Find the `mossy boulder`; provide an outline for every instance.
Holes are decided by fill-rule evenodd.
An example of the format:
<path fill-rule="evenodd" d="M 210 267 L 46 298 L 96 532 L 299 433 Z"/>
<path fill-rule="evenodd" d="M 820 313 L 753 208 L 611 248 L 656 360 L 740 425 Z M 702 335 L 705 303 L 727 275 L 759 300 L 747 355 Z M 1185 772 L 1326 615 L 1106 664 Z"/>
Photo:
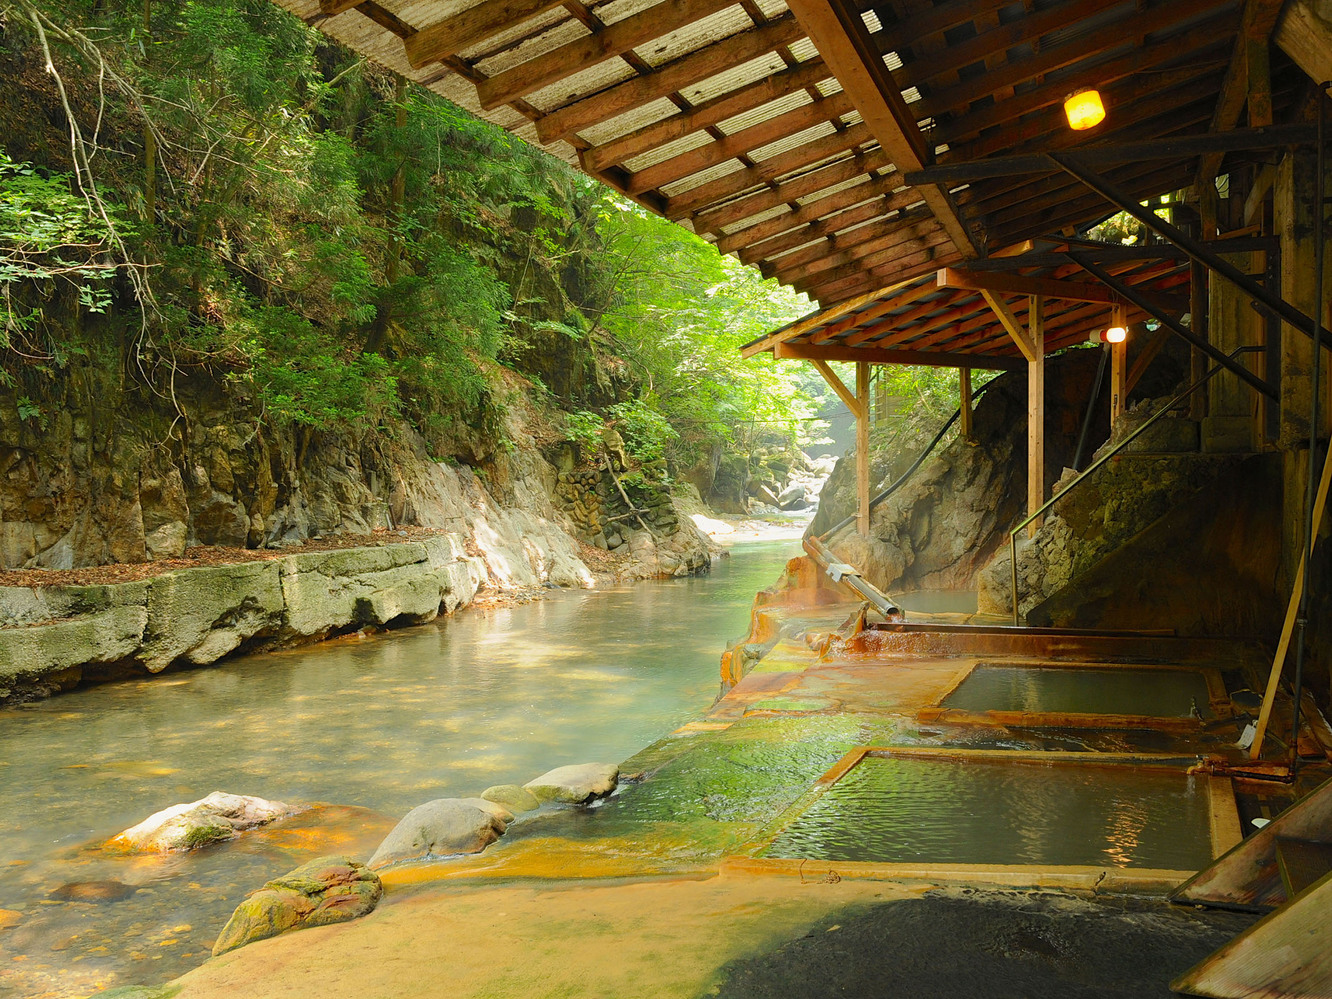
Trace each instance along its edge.
<path fill-rule="evenodd" d="M 342 856 L 326 856 L 311 861 L 249 894 L 238 906 L 216 940 L 212 953 L 216 956 L 254 941 L 278 935 L 291 930 L 343 922 L 365 915 L 374 909 L 383 894 L 382 884 L 378 876 L 362 864 Z"/>
<path fill-rule="evenodd" d="M 608 795 L 616 789 L 620 769 L 615 764 L 591 763 L 556 768 L 527 783 L 524 788 L 543 803 L 548 801 L 573 804 L 583 804 Z"/>
<path fill-rule="evenodd" d="M 137 825 L 123 831 L 106 844 L 108 848 L 138 853 L 159 853 L 188 851 L 233 838 L 240 832 L 263 825 L 301 810 L 297 807 L 252 796 L 216 791 L 197 801 L 174 805 L 155 813 Z"/>

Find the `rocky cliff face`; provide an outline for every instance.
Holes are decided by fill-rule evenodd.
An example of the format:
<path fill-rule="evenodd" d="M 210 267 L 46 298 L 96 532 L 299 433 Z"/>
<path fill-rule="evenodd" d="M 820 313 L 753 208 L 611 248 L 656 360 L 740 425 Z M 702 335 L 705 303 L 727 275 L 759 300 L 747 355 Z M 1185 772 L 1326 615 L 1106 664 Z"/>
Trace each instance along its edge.
<path fill-rule="evenodd" d="M 489 582 L 499 588 L 590 585 L 593 577 L 581 558 L 576 525 L 554 500 L 558 473 L 538 447 L 540 421 L 521 391 L 512 391 L 499 446 L 477 457 L 475 466 L 433 461 L 422 438 L 403 422 L 393 420 L 371 436 L 274 430 L 260 421 L 241 392 L 221 386 L 183 386 L 177 401 L 184 415 L 174 423 L 143 390 L 110 385 L 95 393 L 68 391 L 46 423 L 19 417 L 15 399 L 0 401 L 0 568 L 60 569 L 176 558 L 195 544 L 245 548 L 277 547 L 329 534 L 362 534 L 409 525 L 455 532 L 477 546 Z M 687 520 L 662 516 L 657 531 L 635 550 L 630 575 L 645 576 L 693 571 L 708 565 L 707 544 Z M 656 559 L 657 544 L 672 551 L 664 563 Z"/>
<path fill-rule="evenodd" d="M 873 510 L 869 538 L 846 532 L 832 546 L 839 556 L 859 568 L 875 585 L 888 590 L 974 587 L 977 574 L 1006 540 L 1006 530 L 1020 518 L 1026 503 L 1026 374 L 1010 373 L 991 381 L 975 407 L 973 440 L 956 437 L 925 462 L 897 492 Z M 1049 360 L 1047 369 L 1046 432 L 1047 490 L 1072 457 L 1098 359 L 1095 351 L 1075 351 Z M 842 458 L 824 491 L 814 531 L 824 530 L 854 510 L 854 458 Z M 872 495 L 883 489 L 898 456 L 879 454 L 873 463 Z M 1102 424 L 1099 440 L 1107 431 Z"/>

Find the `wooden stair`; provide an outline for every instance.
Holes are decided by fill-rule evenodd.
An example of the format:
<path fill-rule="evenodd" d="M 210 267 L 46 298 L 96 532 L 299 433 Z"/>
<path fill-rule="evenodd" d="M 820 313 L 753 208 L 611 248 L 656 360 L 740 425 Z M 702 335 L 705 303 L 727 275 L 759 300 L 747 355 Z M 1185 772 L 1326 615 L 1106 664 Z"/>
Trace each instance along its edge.
<path fill-rule="evenodd" d="M 1170 984 L 1174 992 L 1217 999 L 1332 997 L 1332 846 L 1332 782 L 1328 780 L 1185 883 L 1169 897 L 1179 903 L 1269 913 L 1236 938 Z"/>

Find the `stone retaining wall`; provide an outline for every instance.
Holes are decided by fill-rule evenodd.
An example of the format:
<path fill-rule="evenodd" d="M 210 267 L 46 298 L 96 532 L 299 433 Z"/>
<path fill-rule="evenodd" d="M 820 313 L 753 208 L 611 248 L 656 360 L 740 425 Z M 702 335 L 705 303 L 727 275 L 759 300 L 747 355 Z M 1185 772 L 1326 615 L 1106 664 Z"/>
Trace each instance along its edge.
<path fill-rule="evenodd" d="M 424 623 L 469 603 L 485 575 L 484 565 L 464 552 L 461 535 L 446 533 L 416 541 L 380 546 L 303 553 L 229 565 L 179 570 L 140 581 L 94 586 L 0 587 L 0 645 L 0 703 L 31 700 L 74 687 L 84 680 L 162 671 L 174 663 L 209 664 L 241 648 L 251 650 L 303 643 L 365 626 Z"/>

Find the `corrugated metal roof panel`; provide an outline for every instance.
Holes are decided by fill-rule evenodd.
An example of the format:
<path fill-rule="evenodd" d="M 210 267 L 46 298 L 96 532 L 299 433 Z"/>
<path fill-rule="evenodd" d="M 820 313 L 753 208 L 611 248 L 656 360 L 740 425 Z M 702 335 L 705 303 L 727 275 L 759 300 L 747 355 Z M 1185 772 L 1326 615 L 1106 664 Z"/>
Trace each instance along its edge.
<path fill-rule="evenodd" d="M 785 62 L 774 53 L 768 53 L 701 81 L 681 91 L 682 95 L 693 104 L 699 104 L 767 77 L 785 68 Z"/>
<path fill-rule="evenodd" d="M 718 12 L 637 48 L 636 53 L 650 65 L 656 67 L 702 48 L 720 38 L 724 38 L 753 27 L 754 23 L 748 14 L 738 5 Z"/>
<path fill-rule="evenodd" d="M 576 20 L 569 18 L 555 24 L 551 29 L 516 46 L 499 51 L 475 64 L 475 69 L 489 77 L 508 71 L 526 62 L 540 58 L 559 46 L 590 35 L 589 29 Z"/>
<path fill-rule="evenodd" d="M 638 171 L 694 149 L 709 145 L 716 141 L 706 131 L 698 130 L 675 141 L 659 147 L 641 155 L 625 161 L 623 165 L 630 171 Z"/>
<path fill-rule="evenodd" d="M 717 127 L 725 134 L 731 135 L 757 124 L 771 119 L 814 102 L 807 91 L 802 90 L 777 99 L 752 110 L 720 122 Z"/>
<path fill-rule="evenodd" d="M 680 109 L 668 98 L 661 98 L 648 104 L 608 120 L 580 130 L 580 134 L 593 145 L 600 145 L 627 134 L 647 125 L 661 121 L 679 113 Z"/>
<path fill-rule="evenodd" d="M 664 186 L 660 190 L 669 197 L 679 195 L 703 184 L 741 171 L 746 168 L 738 160 L 730 159 L 709 169 Z"/>
<path fill-rule="evenodd" d="M 792 136 L 772 142 L 750 152 L 751 158 L 757 162 L 761 162 L 802 145 L 834 134 L 837 130 L 831 122 L 825 121 L 816 124 Z"/>
<path fill-rule="evenodd" d="M 619 57 L 606 60 L 528 95 L 524 100 L 546 113 L 598 92 L 617 83 L 636 77 L 638 73 L 626 62 Z"/>

